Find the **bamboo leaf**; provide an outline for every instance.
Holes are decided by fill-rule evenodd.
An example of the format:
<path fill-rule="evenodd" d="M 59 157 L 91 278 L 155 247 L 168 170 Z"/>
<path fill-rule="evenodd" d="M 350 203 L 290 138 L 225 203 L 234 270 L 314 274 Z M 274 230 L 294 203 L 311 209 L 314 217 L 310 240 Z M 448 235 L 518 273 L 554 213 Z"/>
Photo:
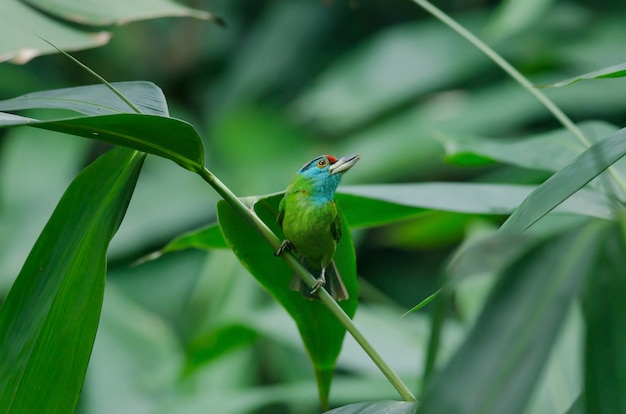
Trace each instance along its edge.
<path fill-rule="evenodd" d="M 557 172 L 532 192 L 520 205 L 501 227 L 500 230 L 518 232 L 526 229 L 576 193 L 584 186 L 618 160 L 626 154 L 626 129 L 621 129 L 616 133 L 593 145 L 579 156 L 570 164 Z"/>
<path fill-rule="evenodd" d="M 202 169 L 204 164 L 203 145 L 197 132 L 192 125 L 177 119 L 151 115 L 129 114 L 120 114 L 83 117 L 44 121 L 33 120 L 21 118 L 15 119 L 11 118 L 5 119 L 0 118 L 0 127 L 17 126 L 23 125 L 62 132 L 87 138 L 105 141 L 163 157 L 171 160 L 191 171 L 197 171 Z"/>
<path fill-rule="evenodd" d="M 595 221 L 583 227 L 543 241 L 524 254 L 504 271 L 490 295 L 482 311 L 465 341 L 441 372 L 427 386 L 419 409 L 419 414 L 442 413 L 471 414 L 522 413 L 541 374 L 556 339 L 582 283 L 592 270 L 598 243 L 605 234 L 606 224 L 600 221 Z"/>
<path fill-rule="evenodd" d="M 34 92 L 0 102 L 0 111 L 12 111 L 37 108 L 67 109 L 87 115 L 102 115 L 120 113 L 134 113 L 129 106 L 125 103 L 105 85 L 101 84 Z M 161 89 L 153 83 L 142 81 L 135 81 L 131 82 L 115 82 L 110 84 L 136 105 L 142 113 L 156 115 L 169 116 L 166 100 Z"/>
<path fill-rule="evenodd" d="M 509 214 L 537 187 L 526 185 L 497 184 L 447 183 L 419 183 L 417 184 L 401 184 L 342 186 L 336 196 L 337 201 L 341 204 L 343 213 L 352 228 L 364 228 L 395 223 L 434 210 L 478 214 Z M 209 250 L 228 247 L 217 225 L 210 225 L 186 233 L 176 238 L 160 250 L 145 257 L 142 261 L 155 259 L 166 253 L 192 248 Z M 613 217 L 612 204 L 606 197 L 594 191 L 582 190 L 559 206 L 555 211 L 560 212 L 607 219 Z M 250 197 L 252 204 L 266 200 L 273 204 L 282 197 L 282 193 Z"/>
<path fill-rule="evenodd" d="M 107 248 L 124 215 L 134 189 L 145 155 L 122 148 L 117 148 L 102 156 L 84 170 L 68 188 L 38 239 L 0 310 L 0 413 L 38 413 L 44 406 L 46 413 L 64 413 L 73 412 L 79 396 L 98 325 L 103 296 Z"/>
<path fill-rule="evenodd" d="M 601 242 L 601 254 L 597 262 L 585 296 L 584 306 L 586 326 L 585 369 L 585 404 L 587 413 L 602 414 L 617 414 L 626 413 L 626 317 L 626 303 L 624 299 L 626 292 L 626 258 L 624 254 L 626 247 L 623 231 L 616 224 Z"/>
<path fill-rule="evenodd" d="M 283 260 L 275 257 L 271 248 L 250 224 L 226 202 L 220 201 L 218 205 L 218 216 L 220 225 L 226 240 L 239 259 L 258 281 L 285 309 L 295 321 L 314 368 L 322 407 L 328 406 L 328 396 L 335 364 L 340 351 L 346 330 L 321 302 L 305 300 L 299 292 L 291 291 L 288 286 L 294 272 Z M 349 299 L 338 303 L 351 318 L 356 310 L 358 297 L 356 275 L 355 255 L 349 229 L 343 219 L 343 235 L 335 255 L 335 261 L 350 295 Z M 265 199 L 255 205 L 255 210 L 261 219 L 277 234 L 282 234 L 275 221 L 280 195 Z"/>
<path fill-rule="evenodd" d="M 522 167 L 555 172 L 571 163 L 578 156 L 587 149 L 569 130 L 562 129 L 546 133 L 529 136 L 518 139 L 497 139 L 448 133 L 440 133 L 439 138 L 443 143 L 448 161 L 463 165 L 481 165 L 499 162 Z M 578 124 L 581 131 L 594 143 L 616 132 L 620 129 L 612 124 L 596 121 L 591 121 Z"/>
<path fill-rule="evenodd" d="M 611 78 L 626 77 L 626 63 L 619 64 L 604 68 L 594 71 L 590 72 L 565 80 L 551 84 L 545 85 L 541 85 L 538 87 L 547 88 L 553 88 L 567 86 L 572 84 L 583 80 Z"/>
<path fill-rule="evenodd" d="M 211 13 L 204 11 L 190 8 L 170 0 L 137 0 L 129 3 L 123 0 L 112 0 L 104 7 L 96 0 L 84 0 L 80 2 L 69 0 L 26 0 L 24 1 L 59 18 L 82 24 L 100 26 L 127 23 L 133 21 L 168 16 L 193 17 L 206 20 L 217 20 Z"/>
<path fill-rule="evenodd" d="M 512 213 L 528 195 L 535 191 L 537 187 L 525 185 L 457 183 L 420 183 L 416 184 L 395 184 L 352 186 L 343 186 L 337 196 L 353 226 L 365 226 L 394 221 L 428 210 L 448 211 L 473 214 L 488 214 L 503 215 Z M 591 191 L 583 191 L 576 194 L 575 198 L 560 206 L 558 211 L 562 213 L 570 213 L 601 218 L 612 218 L 612 204 L 604 195 Z"/>
<path fill-rule="evenodd" d="M 327 414 L 415 414 L 419 403 L 413 402 L 387 401 L 377 401 L 375 402 L 367 402 L 352 404 L 330 410 L 325 413 Z"/>

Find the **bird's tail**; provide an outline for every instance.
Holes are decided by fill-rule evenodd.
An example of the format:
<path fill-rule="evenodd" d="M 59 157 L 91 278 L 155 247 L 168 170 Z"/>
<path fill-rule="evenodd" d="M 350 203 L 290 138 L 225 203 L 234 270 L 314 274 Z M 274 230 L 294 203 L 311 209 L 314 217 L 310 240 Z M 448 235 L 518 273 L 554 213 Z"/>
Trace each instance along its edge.
<path fill-rule="evenodd" d="M 333 259 L 326 268 L 325 275 L 326 283 L 324 287 L 336 302 L 349 299 L 349 294 L 345 286 Z M 317 293 L 312 293 L 310 287 L 295 273 L 290 283 L 290 289 L 296 291 L 300 291 L 304 297 L 311 300 L 314 299 L 320 300 Z M 303 257 L 300 262 L 314 275 L 319 275 L 320 270 L 311 267 Z"/>

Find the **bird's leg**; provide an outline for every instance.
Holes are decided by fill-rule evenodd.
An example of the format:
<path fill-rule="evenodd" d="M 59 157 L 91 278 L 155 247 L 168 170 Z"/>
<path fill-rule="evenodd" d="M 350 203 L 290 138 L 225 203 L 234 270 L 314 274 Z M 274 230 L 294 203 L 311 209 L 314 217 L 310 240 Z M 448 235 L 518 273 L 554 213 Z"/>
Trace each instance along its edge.
<path fill-rule="evenodd" d="M 276 256 L 280 256 L 284 251 L 290 251 L 294 249 L 293 243 L 286 239 L 284 240 L 283 240 L 277 251 L 276 251 L 274 255 Z"/>
<path fill-rule="evenodd" d="M 326 281 L 325 278 L 325 273 L 326 269 L 324 266 L 319 277 L 313 286 L 311 290 L 311 294 L 315 294 L 321 287 L 325 286 Z"/>

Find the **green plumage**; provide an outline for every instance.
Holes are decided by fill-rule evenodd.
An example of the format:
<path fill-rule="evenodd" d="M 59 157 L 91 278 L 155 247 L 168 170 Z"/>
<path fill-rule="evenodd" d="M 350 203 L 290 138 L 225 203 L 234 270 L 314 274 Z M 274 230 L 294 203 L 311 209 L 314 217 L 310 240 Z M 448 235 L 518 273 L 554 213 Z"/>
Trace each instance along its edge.
<path fill-rule="evenodd" d="M 358 156 L 350 156 L 339 159 L 329 156 L 323 156 L 315 159 L 304 166 L 292 179 L 279 206 L 278 221 L 287 239 L 276 254 L 280 254 L 284 249 L 293 247 L 307 269 L 319 277 L 317 285 L 311 290 L 296 274 L 290 285 L 292 289 L 301 291 L 306 298 L 317 298 L 317 289 L 323 285 L 337 301 L 348 298 L 348 293 L 333 261 L 333 257 L 338 243 L 341 237 L 341 218 L 334 200 L 334 193 L 342 174 L 358 161 Z"/>

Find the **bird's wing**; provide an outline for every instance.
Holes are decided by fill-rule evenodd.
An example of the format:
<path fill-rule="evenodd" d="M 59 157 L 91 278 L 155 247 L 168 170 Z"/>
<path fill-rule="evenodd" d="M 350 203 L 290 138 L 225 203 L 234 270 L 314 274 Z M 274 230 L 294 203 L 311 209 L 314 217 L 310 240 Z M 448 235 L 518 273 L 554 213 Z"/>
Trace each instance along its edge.
<path fill-rule="evenodd" d="M 277 222 L 282 229 L 283 218 L 284 220 L 285 201 L 285 195 L 279 204 L 278 213 L 276 219 Z"/>
<path fill-rule="evenodd" d="M 341 238 L 342 234 L 342 226 L 340 214 L 339 215 L 338 211 L 336 217 L 334 221 L 331 225 L 331 230 L 333 237 L 338 243 Z"/>

